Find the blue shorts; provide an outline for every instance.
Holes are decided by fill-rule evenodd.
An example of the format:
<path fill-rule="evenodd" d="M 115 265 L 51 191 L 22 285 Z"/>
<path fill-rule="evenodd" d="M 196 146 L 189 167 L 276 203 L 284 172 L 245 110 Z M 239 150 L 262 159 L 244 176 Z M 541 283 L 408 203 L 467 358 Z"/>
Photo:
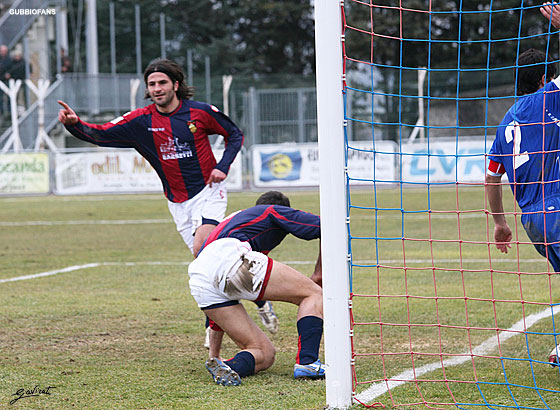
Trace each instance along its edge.
<path fill-rule="evenodd" d="M 560 196 L 555 196 L 546 199 L 545 208 L 543 212 L 543 203 L 529 205 L 523 209 L 522 222 L 525 229 L 528 235 L 538 252 L 543 256 L 547 258 L 553 267 L 555 272 L 560 273 Z"/>

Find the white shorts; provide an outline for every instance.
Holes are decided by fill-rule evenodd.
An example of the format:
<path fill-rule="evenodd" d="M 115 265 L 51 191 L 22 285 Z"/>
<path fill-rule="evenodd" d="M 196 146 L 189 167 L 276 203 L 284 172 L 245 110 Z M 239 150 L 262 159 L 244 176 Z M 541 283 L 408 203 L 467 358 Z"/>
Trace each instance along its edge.
<path fill-rule="evenodd" d="M 206 246 L 194 261 L 189 265 L 188 272 L 190 277 L 189 284 L 191 293 L 200 308 L 204 308 L 242 299 L 254 301 L 261 299 L 266 288 L 272 267 L 272 259 L 261 253 L 252 250 L 248 242 L 243 242 L 234 238 L 223 238 L 215 241 Z"/>
<path fill-rule="evenodd" d="M 218 223 L 224 219 L 227 206 L 227 193 L 225 185 L 225 181 L 218 183 L 213 183 L 211 188 L 208 184 L 205 188 L 192 198 L 186 201 L 179 203 L 168 201 L 168 207 L 176 225 L 178 231 L 181 235 L 184 241 L 192 252 L 194 243 L 194 235 L 197 228 L 207 220 L 214 221 Z"/>

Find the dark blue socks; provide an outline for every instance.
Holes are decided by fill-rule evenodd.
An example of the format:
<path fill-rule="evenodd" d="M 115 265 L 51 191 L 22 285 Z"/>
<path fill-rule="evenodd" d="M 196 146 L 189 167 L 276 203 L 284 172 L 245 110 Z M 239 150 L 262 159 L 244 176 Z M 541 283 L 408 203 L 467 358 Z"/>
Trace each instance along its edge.
<path fill-rule="evenodd" d="M 255 374 L 255 359 L 253 355 L 249 352 L 245 351 L 240 351 L 242 352 L 237 353 L 233 358 L 225 362 L 230 368 L 237 372 L 240 377 L 246 377 Z"/>
<path fill-rule="evenodd" d="M 306 316 L 297 321 L 298 336 L 298 354 L 296 358 L 296 363 L 301 364 L 309 364 L 315 362 L 318 358 L 320 344 L 323 331 L 323 319 L 313 316 Z"/>

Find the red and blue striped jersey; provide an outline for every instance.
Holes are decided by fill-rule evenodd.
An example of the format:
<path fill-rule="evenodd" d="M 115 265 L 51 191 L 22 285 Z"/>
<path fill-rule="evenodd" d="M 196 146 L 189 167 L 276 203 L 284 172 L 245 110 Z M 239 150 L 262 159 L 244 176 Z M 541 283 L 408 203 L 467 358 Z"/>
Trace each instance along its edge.
<path fill-rule="evenodd" d="M 560 77 L 548 83 L 537 92 L 519 97 L 516 103 L 509 109 L 497 130 L 496 137 L 488 155 L 489 161 L 487 173 L 496 177 L 506 173 L 512 190 L 519 205 L 523 209 L 530 205 L 541 202 L 546 198 L 558 195 L 560 191 L 560 168 L 558 159 L 560 147 Z"/>
<path fill-rule="evenodd" d="M 282 242 L 289 233 L 301 239 L 308 240 L 320 238 L 320 217 L 316 215 L 281 205 L 257 205 L 250 208 L 237 212 L 219 224 L 210 234 L 202 248 L 215 240 L 223 238 L 236 238 L 244 242 L 249 242 L 253 250 L 267 254 Z"/>
<path fill-rule="evenodd" d="M 101 125 L 90 124 L 79 120 L 76 125 L 65 127 L 69 132 L 77 138 L 99 146 L 129 148 L 135 148 L 153 167 L 161 180 L 165 196 L 172 202 L 183 202 L 193 197 L 203 189 L 206 181 L 214 168 L 227 174 L 231 165 L 243 143 L 244 136 L 235 124 L 215 107 L 205 103 L 183 99 L 176 110 L 168 114 L 163 114 L 156 110 L 155 103 L 125 114 L 108 123 Z M 216 162 L 208 136 L 216 133 L 225 137 L 225 151 L 220 161 Z"/>

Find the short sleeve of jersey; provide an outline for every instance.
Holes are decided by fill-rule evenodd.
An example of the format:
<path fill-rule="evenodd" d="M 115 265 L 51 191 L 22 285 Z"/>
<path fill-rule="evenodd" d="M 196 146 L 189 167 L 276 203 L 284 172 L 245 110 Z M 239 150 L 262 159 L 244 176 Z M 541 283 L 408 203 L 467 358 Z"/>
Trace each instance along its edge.
<path fill-rule="evenodd" d="M 503 162 L 503 156 L 498 154 L 502 153 L 501 152 L 500 147 L 500 142 L 504 135 L 504 127 L 500 126 L 497 131 L 496 136 L 493 143 L 488 155 L 488 163 L 487 174 L 495 176 L 502 176 L 505 172 L 505 168 Z"/>

